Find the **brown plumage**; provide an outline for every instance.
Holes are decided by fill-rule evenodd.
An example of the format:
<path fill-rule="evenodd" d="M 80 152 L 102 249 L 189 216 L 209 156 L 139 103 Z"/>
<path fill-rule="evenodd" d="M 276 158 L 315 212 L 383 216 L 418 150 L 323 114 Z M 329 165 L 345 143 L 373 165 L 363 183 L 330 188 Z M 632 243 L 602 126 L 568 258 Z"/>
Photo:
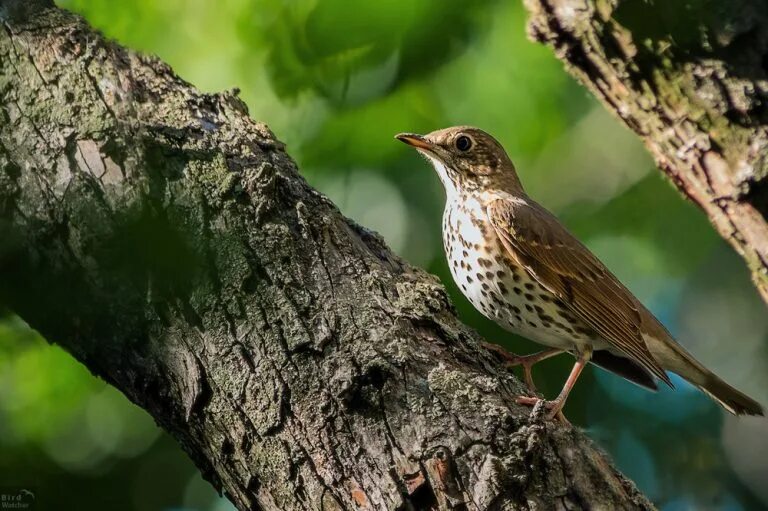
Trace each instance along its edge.
<path fill-rule="evenodd" d="M 488 202 L 486 209 L 489 220 L 508 252 L 542 285 L 565 303 L 575 314 L 598 334 L 655 376 L 671 386 L 671 381 L 650 352 L 642 338 L 643 331 L 653 327 L 663 330 L 656 320 L 599 260 L 590 251 L 568 232 L 562 224 L 550 213 L 533 201 L 522 203 L 501 199 Z"/>
<path fill-rule="evenodd" d="M 763 415 L 762 407 L 755 401 L 727 384 L 703 366 L 675 341 L 666 329 L 612 273 L 550 213 L 525 193 L 512 163 L 499 143 L 487 133 L 473 127 L 454 127 L 424 135 L 402 134 L 396 137 L 413 146 L 433 164 L 446 190 L 447 199 L 443 225 L 445 246 L 453 276 L 469 300 L 487 316 L 506 328 L 553 349 L 533 357 L 509 357 L 526 368 L 526 380 L 532 385 L 530 366 L 542 359 L 563 351 L 574 353 L 577 362 L 560 395 L 549 404 L 552 416 L 559 413 L 584 364 L 590 361 L 648 388 L 655 388 L 655 377 L 671 386 L 667 371 L 675 372 L 701 389 L 733 414 Z M 521 402 L 533 404 L 536 398 L 521 398 Z"/>

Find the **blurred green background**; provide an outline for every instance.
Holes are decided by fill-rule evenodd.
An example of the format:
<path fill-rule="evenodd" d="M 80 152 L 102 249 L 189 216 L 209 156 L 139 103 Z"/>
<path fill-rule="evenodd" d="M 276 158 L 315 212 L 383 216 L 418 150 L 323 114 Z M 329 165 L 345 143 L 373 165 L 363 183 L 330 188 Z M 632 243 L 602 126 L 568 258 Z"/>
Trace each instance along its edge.
<path fill-rule="evenodd" d="M 238 87 L 254 118 L 269 123 L 312 184 L 332 198 L 348 216 L 381 233 L 396 253 L 442 277 L 463 319 L 487 337 L 517 352 L 535 351 L 535 345 L 502 331 L 471 308 L 450 280 L 439 240 L 443 193 L 435 174 L 415 153 L 391 138 L 399 131 L 425 132 L 455 124 L 475 124 L 494 134 L 509 151 L 530 194 L 559 215 L 660 318 L 684 345 L 729 382 L 768 404 L 768 318 L 741 261 L 713 231 L 704 217 L 665 183 L 638 140 L 568 76 L 549 50 L 525 39 L 525 14 L 520 3 L 484 0 L 397 0 L 353 4 L 342 0 L 59 0 L 58 5 L 78 12 L 107 35 L 132 48 L 161 56 L 184 78 L 207 92 Z M 234 509 L 202 480 L 175 442 L 157 428 L 152 419 L 56 347 L 50 347 L 16 318 L 0 321 L 0 483 L 33 486 L 51 509 L 170 510 L 224 511 Z M 577 386 L 565 412 L 611 454 L 621 469 L 664 511 L 766 509 L 768 503 L 768 420 L 734 419 L 678 378 L 676 391 L 664 390 L 654 395 L 592 368 Z M 537 366 L 537 383 L 548 396 L 557 393 L 573 361 L 565 355 Z"/>

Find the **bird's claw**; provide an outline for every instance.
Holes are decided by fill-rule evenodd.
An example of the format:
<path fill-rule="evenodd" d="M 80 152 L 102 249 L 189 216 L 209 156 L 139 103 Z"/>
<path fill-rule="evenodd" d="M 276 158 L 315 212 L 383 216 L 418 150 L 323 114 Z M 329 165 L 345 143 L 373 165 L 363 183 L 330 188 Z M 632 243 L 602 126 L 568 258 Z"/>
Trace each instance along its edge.
<path fill-rule="evenodd" d="M 532 367 L 537 361 L 531 361 L 531 356 L 527 355 L 518 355 L 511 353 L 502 347 L 493 343 L 485 342 L 483 344 L 485 348 L 501 356 L 507 368 L 511 368 L 519 366 L 523 366 L 523 373 L 524 381 L 531 392 L 536 392 L 537 390 L 533 381 L 532 374 Z"/>
<path fill-rule="evenodd" d="M 570 423 L 565 417 L 562 410 L 564 403 L 557 399 L 550 401 L 538 397 L 526 396 L 518 396 L 515 400 L 516 403 L 521 405 L 534 407 L 533 413 L 536 413 L 537 405 L 541 404 L 541 406 L 547 409 L 545 420 L 549 421 L 556 418 L 565 425 L 570 425 Z"/>
<path fill-rule="evenodd" d="M 508 363 L 514 362 L 516 360 L 520 358 L 520 357 L 511 353 L 505 349 L 501 346 L 493 343 L 487 342 L 483 342 L 482 344 L 484 348 L 497 354 Z"/>

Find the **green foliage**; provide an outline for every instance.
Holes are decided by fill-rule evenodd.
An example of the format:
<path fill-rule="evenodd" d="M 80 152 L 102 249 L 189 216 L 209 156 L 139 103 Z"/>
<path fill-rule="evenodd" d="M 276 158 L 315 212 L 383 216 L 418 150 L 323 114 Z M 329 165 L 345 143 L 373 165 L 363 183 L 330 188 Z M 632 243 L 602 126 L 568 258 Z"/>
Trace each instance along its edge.
<path fill-rule="evenodd" d="M 360 104 L 385 94 L 404 82 L 427 75 L 465 48 L 480 24 L 479 20 L 494 3 L 490 0 L 473 0 L 468 2 L 456 0 L 401 0 L 367 3 L 363 14 L 344 0 L 307 0 L 287 3 L 280 0 L 263 0 L 255 5 L 254 13 L 241 28 L 246 34 L 245 38 L 265 47 L 268 55 L 266 67 L 274 90 L 281 98 L 294 98 L 305 91 L 315 93 L 339 106 Z M 263 11 L 274 13 L 267 18 L 257 15 Z"/>

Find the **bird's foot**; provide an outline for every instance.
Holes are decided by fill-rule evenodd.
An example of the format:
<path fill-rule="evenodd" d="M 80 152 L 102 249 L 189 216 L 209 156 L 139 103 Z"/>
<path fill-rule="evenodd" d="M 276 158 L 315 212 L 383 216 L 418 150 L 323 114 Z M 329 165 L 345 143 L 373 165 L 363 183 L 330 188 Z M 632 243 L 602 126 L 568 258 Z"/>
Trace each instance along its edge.
<path fill-rule="evenodd" d="M 505 361 L 506 367 L 510 367 L 522 366 L 524 380 L 529 389 L 533 392 L 537 390 L 532 377 L 532 367 L 537 363 L 559 354 L 564 350 L 556 349 L 551 349 L 528 355 L 516 355 L 509 352 L 500 346 L 492 343 L 484 342 L 483 344 L 487 349 L 500 355 Z"/>
<path fill-rule="evenodd" d="M 484 341 L 482 344 L 484 348 L 495 353 L 507 362 L 516 360 L 520 357 L 508 351 L 500 345 Z"/>
<path fill-rule="evenodd" d="M 552 420 L 556 418 L 565 425 L 570 425 L 570 422 L 566 418 L 562 412 L 564 401 L 557 399 L 550 401 L 537 397 L 525 396 L 518 396 L 515 400 L 517 404 L 534 407 L 534 413 L 535 411 L 535 407 L 540 403 L 547 411 L 545 416 L 545 420 Z"/>
<path fill-rule="evenodd" d="M 537 392 L 537 391 L 532 375 L 532 367 L 538 360 L 531 361 L 530 357 L 524 356 L 518 356 L 512 361 L 507 363 L 507 367 L 514 367 L 518 365 L 522 366 L 523 370 L 523 374 L 524 380 L 528 388 L 533 392 Z"/>
<path fill-rule="evenodd" d="M 506 367 L 512 368 L 510 367 L 522 366 L 523 370 L 524 380 L 527 386 L 532 392 L 536 392 L 536 388 L 532 376 L 532 367 L 539 359 L 532 360 L 536 355 L 516 355 L 510 352 L 498 345 L 488 342 L 484 342 L 483 344 L 485 348 L 501 356 L 505 363 Z"/>

